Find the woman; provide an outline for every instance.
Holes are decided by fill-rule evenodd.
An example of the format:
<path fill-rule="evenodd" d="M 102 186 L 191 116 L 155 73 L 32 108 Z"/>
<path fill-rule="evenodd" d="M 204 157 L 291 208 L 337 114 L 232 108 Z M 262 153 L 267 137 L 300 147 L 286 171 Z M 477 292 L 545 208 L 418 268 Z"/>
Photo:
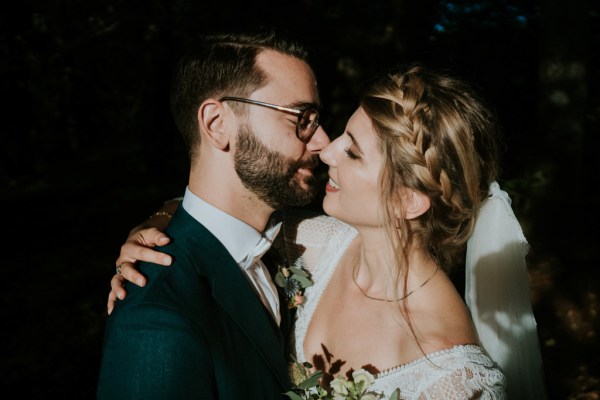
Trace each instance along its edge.
<path fill-rule="evenodd" d="M 479 344 L 478 336 L 465 304 L 448 277 L 452 268 L 464 263 L 467 244 L 476 226 L 478 213 L 487 216 L 491 198 L 500 201 L 501 220 L 515 218 L 495 182 L 498 174 L 497 132 L 492 114 L 464 83 L 418 66 L 403 71 L 382 76 L 370 83 L 362 95 L 359 107 L 348 122 L 345 132 L 322 151 L 320 157 L 330 168 L 323 209 L 329 216 L 309 216 L 294 212 L 285 213 L 281 250 L 291 262 L 310 271 L 315 284 L 305 290 L 306 303 L 298 309 L 294 340 L 297 360 L 310 362 L 325 373 L 322 382 L 326 386 L 336 375 L 348 375 L 354 370 L 365 369 L 374 374 L 375 380 L 369 389 L 389 396 L 398 388 L 401 399 L 440 398 L 505 398 L 505 376 Z M 150 250 L 124 246 L 118 262 L 155 259 Z M 510 382 L 516 397 L 543 396 L 543 386 L 529 388 Z M 123 295 L 122 277 L 117 274 L 108 303 Z M 481 258 L 476 254 L 467 254 L 468 262 L 479 269 Z M 507 230 L 511 234 L 522 234 L 515 219 Z M 472 277 L 481 278 L 471 273 L 467 278 L 468 292 L 472 292 Z M 150 245 L 155 244 L 156 231 L 145 231 L 152 237 Z M 128 272 L 130 280 L 141 277 Z"/>

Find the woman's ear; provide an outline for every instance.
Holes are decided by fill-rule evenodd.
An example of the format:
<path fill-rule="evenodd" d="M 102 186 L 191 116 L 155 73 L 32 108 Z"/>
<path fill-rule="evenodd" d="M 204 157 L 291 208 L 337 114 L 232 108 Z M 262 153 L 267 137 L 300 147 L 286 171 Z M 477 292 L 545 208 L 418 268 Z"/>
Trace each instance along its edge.
<path fill-rule="evenodd" d="M 200 106 L 198 110 L 197 118 L 201 134 L 203 135 L 202 141 L 206 141 L 216 148 L 221 150 L 225 150 L 228 148 L 230 139 L 225 128 L 225 110 L 222 103 L 214 99 L 206 99 Z"/>
<path fill-rule="evenodd" d="M 422 215 L 430 209 L 431 203 L 430 198 L 426 195 L 421 192 L 410 189 L 403 189 L 402 200 L 402 206 L 404 210 L 404 218 L 408 220 L 414 219 Z"/>

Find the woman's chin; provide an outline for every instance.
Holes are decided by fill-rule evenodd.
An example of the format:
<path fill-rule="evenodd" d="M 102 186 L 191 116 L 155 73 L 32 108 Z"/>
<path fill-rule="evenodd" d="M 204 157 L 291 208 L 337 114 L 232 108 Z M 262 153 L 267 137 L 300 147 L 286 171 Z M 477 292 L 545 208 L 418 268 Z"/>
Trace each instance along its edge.
<path fill-rule="evenodd" d="M 327 197 L 331 197 L 331 195 L 326 193 L 324 199 L 323 197 L 323 202 L 322 206 L 323 210 L 327 215 L 340 219 L 338 213 L 336 213 L 336 210 L 331 203 L 332 203 L 331 199 Z"/>

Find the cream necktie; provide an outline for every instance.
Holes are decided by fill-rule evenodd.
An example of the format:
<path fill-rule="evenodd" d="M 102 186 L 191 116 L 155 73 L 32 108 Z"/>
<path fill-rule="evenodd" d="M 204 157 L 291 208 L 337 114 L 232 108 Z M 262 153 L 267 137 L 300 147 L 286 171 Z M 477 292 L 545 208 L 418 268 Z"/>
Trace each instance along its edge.
<path fill-rule="evenodd" d="M 268 310 L 270 311 L 278 326 L 281 320 L 279 305 L 279 299 L 277 293 L 277 289 L 268 271 L 261 258 L 270 248 L 274 239 L 280 230 L 281 224 L 280 223 L 266 230 L 257 245 L 252 250 L 240 263 L 241 267 L 252 282 L 260 299 Z"/>

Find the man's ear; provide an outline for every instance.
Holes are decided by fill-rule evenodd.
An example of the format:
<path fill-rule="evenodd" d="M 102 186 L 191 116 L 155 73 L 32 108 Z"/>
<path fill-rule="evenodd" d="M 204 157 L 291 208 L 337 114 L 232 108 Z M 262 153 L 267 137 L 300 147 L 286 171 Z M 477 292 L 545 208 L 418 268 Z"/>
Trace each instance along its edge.
<path fill-rule="evenodd" d="M 200 106 L 198 110 L 197 118 L 201 134 L 203 135 L 202 141 L 206 141 L 216 148 L 222 150 L 226 150 L 229 146 L 229 141 L 230 139 L 225 128 L 225 119 L 226 111 L 222 103 L 214 99 L 206 99 Z"/>
<path fill-rule="evenodd" d="M 408 220 L 414 219 L 422 215 L 429 210 L 431 206 L 431 202 L 429 197 L 421 192 L 406 188 L 407 189 L 403 189 L 402 198 L 402 206 L 404 210 L 404 218 Z"/>

